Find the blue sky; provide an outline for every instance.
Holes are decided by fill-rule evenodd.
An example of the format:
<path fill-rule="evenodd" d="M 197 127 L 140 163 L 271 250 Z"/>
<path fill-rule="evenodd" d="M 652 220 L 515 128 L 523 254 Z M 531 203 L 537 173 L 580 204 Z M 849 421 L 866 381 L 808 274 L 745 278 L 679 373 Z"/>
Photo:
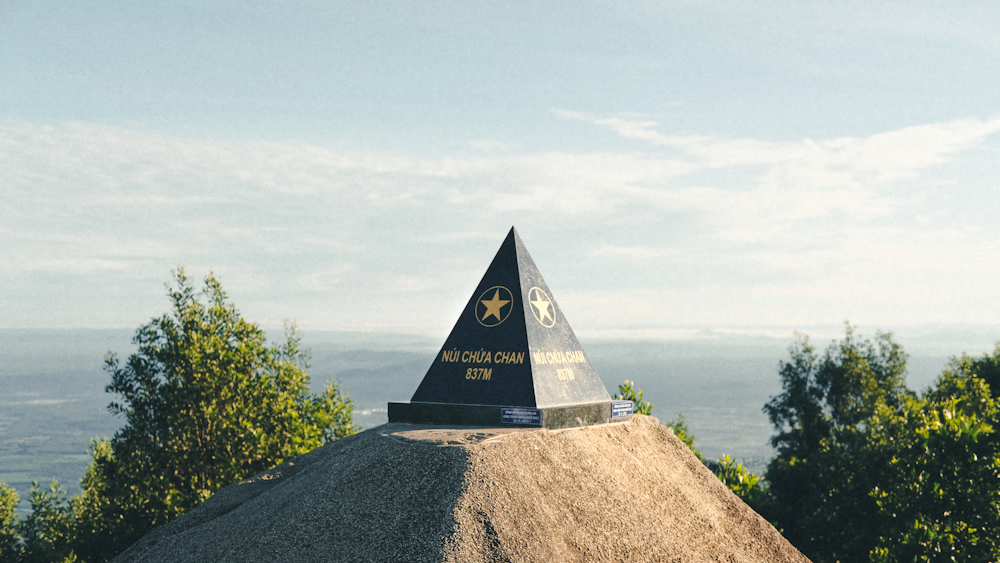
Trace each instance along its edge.
<path fill-rule="evenodd" d="M 919 325 L 1000 325 L 1000 10 L 995 3 L 889 2 L 382 2 L 50 2 L 6 0 L 0 11 L 0 327 L 134 327 L 167 310 L 163 284 L 178 264 L 197 277 L 213 269 L 244 314 L 268 328 L 292 318 L 305 330 L 372 330 L 446 334 L 511 226 L 516 226 L 564 312 L 581 335 L 672 337 L 707 330 L 784 335 L 844 321 L 896 330 Z"/>

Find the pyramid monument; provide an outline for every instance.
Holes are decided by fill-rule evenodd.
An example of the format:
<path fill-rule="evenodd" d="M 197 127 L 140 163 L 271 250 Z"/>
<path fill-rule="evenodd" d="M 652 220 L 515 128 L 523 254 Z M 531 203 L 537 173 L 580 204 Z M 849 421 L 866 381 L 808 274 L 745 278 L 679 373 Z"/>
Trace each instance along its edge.
<path fill-rule="evenodd" d="M 597 424 L 630 418 L 634 407 L 630 401 L 613 401 L 588 358 L 516 230 L 513 226 L 409 403 L 388 403 L 389 422 L 479 425 L 539 426 L 551 429 Z"/>

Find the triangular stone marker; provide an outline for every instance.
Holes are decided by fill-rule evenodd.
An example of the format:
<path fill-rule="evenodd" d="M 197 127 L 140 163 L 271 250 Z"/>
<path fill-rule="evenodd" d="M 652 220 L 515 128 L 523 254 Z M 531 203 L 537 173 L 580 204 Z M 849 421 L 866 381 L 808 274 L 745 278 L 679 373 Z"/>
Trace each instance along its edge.
<path fill-rule="evenodd" d="M 513 227 L 486 272 L 448 338 L 409 403 L 389 403 L 389 422 L 473 425 L 510 425 L 556 428 L 588 425 L 630 418 L 633 406 L 630 402 L 612 400 L 516 231 Z"/>

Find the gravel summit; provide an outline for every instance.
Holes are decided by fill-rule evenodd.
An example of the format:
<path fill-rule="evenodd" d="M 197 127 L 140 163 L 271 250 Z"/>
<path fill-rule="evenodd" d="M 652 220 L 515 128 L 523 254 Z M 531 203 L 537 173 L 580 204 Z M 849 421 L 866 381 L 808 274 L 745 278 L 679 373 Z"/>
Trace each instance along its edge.
<path fill-rule="evenodd" d="M 279 562 L 346 561 L 468 562 L 545 561 L 808 562 L 806 558 L 720 482 L 669 429 L 652 416 L 635 415 L 630 421 L 555 431 L 542 428 L 483 428 L 388 424 L 328 444 L 242 482 L 225 488 L 194 510 L 153 532 L 115 559 L 115 563 L 272 561 Z"/>

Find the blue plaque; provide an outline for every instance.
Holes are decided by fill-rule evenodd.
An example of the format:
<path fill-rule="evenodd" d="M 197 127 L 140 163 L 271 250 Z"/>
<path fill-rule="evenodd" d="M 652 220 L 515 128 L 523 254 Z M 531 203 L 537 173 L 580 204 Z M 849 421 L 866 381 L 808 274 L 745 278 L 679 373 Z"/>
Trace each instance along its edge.
<path fill-rule="evenodd" d="M 542 426 L 542 413 L 541 409 L 527 408 L 501 408 L 501 422 L 505 424 L 512 424 Z"/>
<path fill-rule="evenodd" d="M 611 417 L 612 419 L 632 416 L 634 413 L 634 405 L 632 401 L 612 401 L 612 408 Z"/>

